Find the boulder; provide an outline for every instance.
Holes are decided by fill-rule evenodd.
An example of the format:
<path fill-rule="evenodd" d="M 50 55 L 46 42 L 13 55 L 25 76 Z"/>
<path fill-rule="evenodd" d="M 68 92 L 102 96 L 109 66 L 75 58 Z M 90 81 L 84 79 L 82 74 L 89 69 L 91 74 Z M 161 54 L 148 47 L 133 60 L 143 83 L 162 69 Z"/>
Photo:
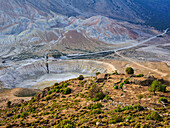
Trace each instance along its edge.
<path fill-rule="evenodd" d="M 129 82 L 134 84 L 144 86 L 148 86 L 152 84 L 153 80 L 156 80 L 156 78 L 152 77 L 132 77 Z"/>
<path fill-rule="evenodd" d="M 96 122 L 96 126 L 103 126 L 103 124 L 99 122 Z"/>
<path fill-rule="evenodd" d="M 106 80 L 107 80 L 107 78 L 108 74 L 100 74 L 96 76 L 96 82 L 100 83 Z"/>

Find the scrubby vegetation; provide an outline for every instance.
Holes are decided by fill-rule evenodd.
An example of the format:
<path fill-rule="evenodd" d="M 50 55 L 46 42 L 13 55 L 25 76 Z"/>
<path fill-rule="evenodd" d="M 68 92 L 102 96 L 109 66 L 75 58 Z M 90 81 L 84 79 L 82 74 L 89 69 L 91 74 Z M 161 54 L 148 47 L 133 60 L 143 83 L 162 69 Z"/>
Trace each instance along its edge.
<path fill-rule="evenodd" d="M 100 72 L 96 72 L 96 75 L 102 74 Z"/>
<path fill-rule="evenodd" d="M 161 116 L 156 112 L 152 112 L 151 114 L 147 115 L 146 120 L 155 120 L 162 121 L 163 120 Z"/>
<path fill-rule="evenodd" d="M 93 101 L 97 101 L 102 100 L 105 96 L 105 95 L 100 87 L 97 86 L 97 84 L 93 84 L 93 86 L 92 84 L 89 90 L 89 96 Z"/>
<path fill-rule="evenodd" d="M 158 91 L 159 92 L 166 92 L 166 86 L 161 84 L 161 82 L 157 80 L 154 80 L 151 85 L 151 88 L 148 90 L 155 93 L 153 94 L 157 94 L 154 92 Z"/>
<path fill-rule="evenodd" d="M 83 80 L 84 78 L 83 74 L 82 76 L 81 74 L 78 78 L 78 80 Z"/>
<path fill-rule="evenodd" d="M 139 75 L 136 75 L 136 77 L 143 77 L 145 75 L 141 74 L 137 74 Z"/>
<path fill-rule="evenodd" d="M 11 101 L 8 101 L 7 103 L 7 107 L 10 107 L 11 105 Z"/>
<path fill-rule="evenodd" d="M 126 73 L 129 74 L 134 74 L 134 69 L 131 67 L 127 67 L 126 69 Z"/>
<path fill-rule="evenodd" d="M 157 91 L 159 94 L 155 96 L 150 92 L 148 90 L 149 86 L 141 86 L 133 84 L 130 80 L 129 75 L 117 74 L 110 74 L 102 83 L 97 83 L 97 78 L 93 77 L 93 78 L 84 79 L 79 80 L 79 78 L 60 83 L 56 83 L 51 87 L 47 87 L 41 92 L 37 94 L 30 101 L 17 104 L 7 103 L 5 110 L 0 110 L 0 126 L 13 127 L 41 127 L 46 128 L 50 127 L 59 128 L 73 128 L 78 127 L 82 128 L 99 127 L 121 127 L 125 126 L 130 127 L 144 127 L 148 128 L 153 127 L 169 127 L 169 115 L 168 111 L 170 106 L 168 104 L 165 109 L 164 106 L 158 102 L 162 101 L 168 103 L 169 97 L 164 95 L 168 94 L 166 93 Z M 158 91 L 160 86 L 156 89 Z M 156 82 L 157 84 L 160 85 L 160 83 Z M 117 83 L 118 85 L 114 84 Z"/>
<path fill-rule="evenodd" d="M 124 80 L 124 84 L 130 84 L 129 80 L 131 79 L 129 78 L 128 78 Z"/>
<path fill-rule="evenodd" d="M 114 89 L 118 89 L 118 87 L 120 86 L 116 85 L 115 84 Z"/>
<path fill-rule="evenodd" d="M 158 101 L 160 103 L 162 100 L 164 103 L 168 103 L 168 99 L 164 97 L 160 97 Z"/>
<path fill-rule="evenodd" d="M 112 74 L 113 75 L 118 75 L 119 74 L 116 69 Z"/>

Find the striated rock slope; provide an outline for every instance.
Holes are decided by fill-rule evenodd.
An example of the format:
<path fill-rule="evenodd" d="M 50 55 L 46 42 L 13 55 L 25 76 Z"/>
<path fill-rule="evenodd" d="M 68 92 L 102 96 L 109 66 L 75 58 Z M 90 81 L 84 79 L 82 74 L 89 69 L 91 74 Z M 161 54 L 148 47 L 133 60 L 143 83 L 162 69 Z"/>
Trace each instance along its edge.
<path fill-rule="evenodd" d="M 55 15 L 55 17 L 47 19 L 44 17 L 37 19 L 28 19 L 30 20 L 16 19 L 19 21 L 15 21 L 15 24 L 11 23 L 11 25 L 7 25 L 7 27 L 1 28 L 0 43 L 0 56 L 4 58 L 8 57 L 17 56 L 21 56 L 20 58 L 24 58 L 23 56 L 34 54 L 31 56 L 43 56 L 46 52 L 50 52 L 54 53 L 58 51 L 66 53 L 73 52 L 90 52 L 104 50 L 113 48 L 112 44 L 123 44 L 129 41 L 137 39 L 141 36 L 137 32 L 132 30 L 124 24 L 118 22 L 109 18 L 101 16 L 95 16 L 84 20 L 75 18 L 76 17 L 71 17 Z"/>

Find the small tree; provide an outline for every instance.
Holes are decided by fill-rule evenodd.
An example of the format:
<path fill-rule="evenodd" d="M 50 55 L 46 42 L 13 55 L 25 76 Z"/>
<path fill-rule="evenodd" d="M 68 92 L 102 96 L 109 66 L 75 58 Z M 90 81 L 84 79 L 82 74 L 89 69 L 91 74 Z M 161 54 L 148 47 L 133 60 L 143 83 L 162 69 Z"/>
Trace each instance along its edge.
<path fill-rule="evenodd" d="M 105 95 L 100 87 L 99 87 L 95 84 L 91 85 L 91 86 L 89 90 L 89 94 L 88 94 L 90 98 L 94 101 L 98 101 L 103 99 L 105 96 Z"/>
<path fill-rule="evenodd" d="M 158 101 L 160 103 L 162 100 L 164 103 L 168 103 L 168 99 L 164 97 L 160 97 Z"/>
<path fill-rule="evenodd" d="M 10 107 L 11 105 L 11 101 L 8 101 L 7 103 L 7 107 Z"/>
<path fill-rule="evenodd" d="M 143 97 L 142 93 L 141 95 L 140 93 L 139 95 L 137 95 L 138 100 L 139 98 L 139 104 L 141 104 L 141 100 Z"/>
<path fill-rule="evenodd" d="M 118 75 L 118 73 L 116 69 L 113 74 L 114 75 Z"/>
<path fill-rule="evenodd" d="M 78 78 L 78 80 L 83 80 L 84 78 L 83 74 L 82 76 L 81 74 Z"/>
<path fill-rule="evenodd" d="M 134 69 L 131 67 L 127 67 L 126 69 L 126 73 L 129 74 L 134 74 Z"/>
<path fill-rule="evenodd" d="M 150 91 L 155 93 L 154 94 L 155 96 L 156 92 L 155 94 L 156 91 L 166 92 L 166 86 L 161 84 L 161 82 L 157 80 L 154 80 L 151 85 L 151 87 Z"/>
<path fill-rule="evenodd" d="M 71 93 L 71 89 L 67 87 L 67 89 L 66 87 L 63 91 L 63 94 L 70 94 Z"/>
<path fill-rule="evenodd" d="M 96 72 L 96 76 L 102 73 L 100 73 L 100 72 Z"/>

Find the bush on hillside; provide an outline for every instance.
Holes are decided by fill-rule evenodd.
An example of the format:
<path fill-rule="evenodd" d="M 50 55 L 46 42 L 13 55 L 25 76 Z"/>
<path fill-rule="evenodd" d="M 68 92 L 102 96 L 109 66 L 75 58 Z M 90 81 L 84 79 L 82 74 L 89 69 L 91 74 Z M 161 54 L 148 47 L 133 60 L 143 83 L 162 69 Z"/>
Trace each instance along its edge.
<path fill-rule="evenodd" d="M 61 93 L 66 94 L 70 94 L 71 93 L 71 89 L 67 87 L 68 88 L 63 89 L 63 92 Z"/>
<path fill-rule="evenodd" d="M 164 97 L 160 97 L 158 101 L 160 103 L 162 100 L 164 103 L 168 103 L 168 99 Z"/>
<path fill-rule="evenodd" d="M 162 121 L 163 120 L 161 116 L 156 112 L 155 111 L 153 112 L 145 118 L 147 119 L 145 120 L 153 120 Z"/>
<path fill-rule="evenodd" d="M 75 125 L 71 120 L 65 119 L 61 121 L 55 126 L 58 128 L 75 128 Z"/>
<path fill-rule="evenodd" d="M 122 89 L 123 89 L 124 83 L 120 83 L 119 87 Z"/>
<path fill-rule="evenodd" d="M 78 78 L 78 80 L 83 80 L 84 78 L 83 74 L 82 76 L 81 74 Z"/>
<path fill-rule="evenodd" d="M 90 87 L 89 92 L 89 97 L 92 98 L 93 101 L 97 101 L 102 100 L 105 96 L 105 95 L 102 90 L 103 89 L 99 88 L 96 84 L 94 84 Z"/>
<path fill-rule="evenodd" d="M 87 108 L 87 109 L 91 109 L 91 110 L 103 107 L 104 106 L 100 103 L 95 103 L 97 104 L 90 104 Z"/>
<path fill-rule="evenodd" d="M 121 122 L 123 122 L 123 120 L 122 116 L 117 115 L 113 115 L 109 122 L 109 124 L 113 124 Z"/>
<path fill-rule="evenodd" d="M 129 80 L 131 79 L 129 78 L 128 78 L 124 80 L 124 84 L 130 84 Z"/>
<path fill-rule="evenodd" d="M 154 92 L 154 95 L 156 91 L 165 92 L 166 92 L 166 86 L 161 84 L 161 82 L 157 80 L 154 80 L 151 85 L 150 91 L 153 92 Z"/>
<path fill-rule="evenodd" d="M 11 105 L 11 101 L 8 101 L 7 103 L 7 107 L 10 107 Z"/>
<path fill-rule="evenodd" d="M 118 89 L 118 85 L 116 85 L 115 84 L 114 89 Z"/>
<path fill-rule="evenodd" d="M 100 72 L 96 72 L 96 76 L 102 73 L 100 73 Z"/>
<path fill-rule="evenodd" d="M 104 98 L 106 100 L 113 100 L 111 97 L 111 96 L 106 95 Z"/>
<path fill-rule="evenodd" d="M 134 74 L 134 69 L 131 67 L 127 67 L 126 69 L 126 73 L 129 74 Z"/>
<path fill-rule="evenodd" d="M 116 69 L 113 74 L 112 72 L 112 75 L 118 75 L 118 73 Z"/>
<path fill-rule="evenodd" d="M 141 74 L 139 74 L 134 77 L 143 77 L 145 75 Z"/>

